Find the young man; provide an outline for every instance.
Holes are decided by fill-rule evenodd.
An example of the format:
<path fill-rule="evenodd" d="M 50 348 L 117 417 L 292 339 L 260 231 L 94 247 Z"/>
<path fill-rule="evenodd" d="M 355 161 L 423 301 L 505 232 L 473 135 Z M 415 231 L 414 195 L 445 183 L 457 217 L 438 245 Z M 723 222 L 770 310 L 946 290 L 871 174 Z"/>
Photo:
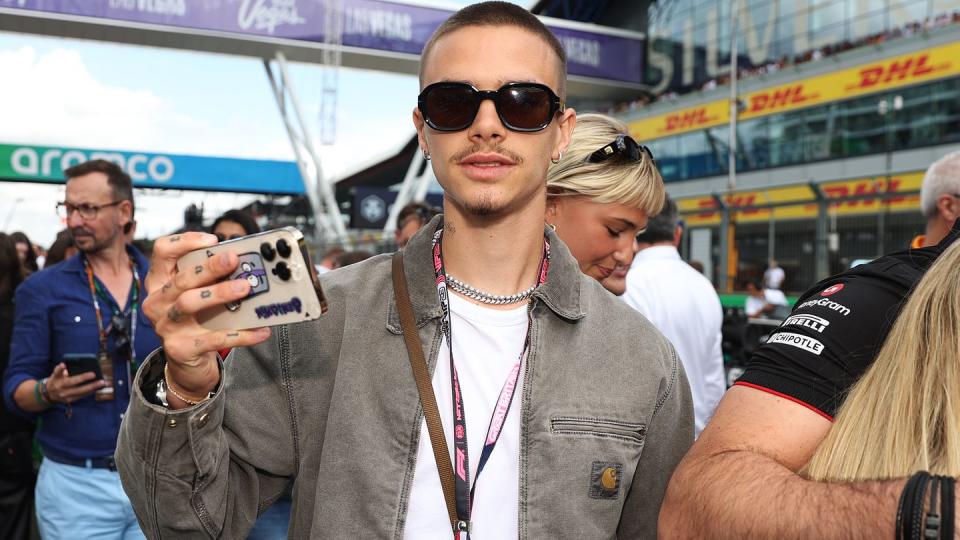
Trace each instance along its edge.
<path fill-rule="evenodd" d="M 270 331 L 208 332 L 196 324 L 196 310 L 245 296 L 247 284 L 215 281 L 236 265 L 236 255 L 211 258 L 200 274 L 171 272 L 176 260 L 187 251 L 212 244 L 210 237 L 194 233 L 157 240 L 148 312 L 156 321 L 164 346 L 137 375 L 141 394 L 126 416 L 118 457 L 124 481 L 149 537 L 182 536 L 191 532 L 226 538 L 244 537 L 257 515 L 291 485 L 294 502 L 289 537 L 429 539 L 472 538 L 655 538 L 658 508 L 671 471 L 693 438 L 690 394 L 673 348 L 650 324 L 582 274 L 566 248 L 544 228 L 546 170 L 568 143 L 575 113 L 559 106 L 565 72 L 563 49 L 538 19 L 515 5 L 499 2 L 465 7 L 439 28 L 423 52 L 420 105 L 413 113 L 419 141 L 445 191 L 445 211 L 411 239 L 402 256 L 419 337 L 428 362 L 448 448 L 455 448 L 457 519 L 450 520 L 393 297 L 390 256 L 377 257 L 324 277 L 330 312 L 315 322 L 292 325 Z M 169 387 L 167 408 L 152 399 L 161 380 Z M 460 296 L 455 278 L 484 292 Z M 218 363 L 215 348 L 237 347 L 225 363 Z M 513 301 L 488 307 L 492 295 L 514 296 Z M 446 282 L 454 293 L 440 295 L 438 285 Z M 477 94 L 470 86 L 500 95 Z"/>
<path fill-rule="evenodd" d="M 37 437 L 44 456 L 36 489 L 37 518 L 42 538 L 143 538 L 122 486 L 113 457 L 122 418 L 128 406 L 132 376 L 139 363 L 160 344 L 142 311 L 147 260 L 126 242 L 126 233 L 131 229 L 134 210 L 131 178 L 115 164 L 104 160 L 94 160 L 66 169 L 65 200 L 57 205 L 81 254 L 31 276 L 17 290 L 14 336 L 3 388 L 7 406 L 42 421 Z M 94 380 L 93 372 L 71 375 L 65 360 L 70 355 L 84 354 L 93 359 L 110 381 Z"/>
<path fill-rule="evenodd" d="M 791 315 L 752 357 L 745 373 L 723 397 L 716 413 L 672 478 L 661 517 L 661 530 L 666 537 L 699 538 L 721 532 L 725 538 L 888 538 L 894 536 L 898 504 L 906 479 L 850 483 L 811 482 L 796 474 L 810 459 L 827 434 L 849 390 L 875 360 L 909 293 L 939 255 L 960 237 L 960 220 L 956 220 L 957 196 L 949 186 L 960 186 L 960 153 L 954 152 L 930 166 L 923 185 L 924 211 L 928 218 L 926 247 L 900 251 L 823 280 L 800 296 Z"/>

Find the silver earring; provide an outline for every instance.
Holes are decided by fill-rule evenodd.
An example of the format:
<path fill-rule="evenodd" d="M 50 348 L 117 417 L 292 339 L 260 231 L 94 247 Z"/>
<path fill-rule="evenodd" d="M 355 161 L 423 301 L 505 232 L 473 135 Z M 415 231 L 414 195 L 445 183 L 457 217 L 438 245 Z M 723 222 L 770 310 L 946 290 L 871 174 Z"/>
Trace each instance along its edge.
<path fill-rule="evenodd" d="M 555 234 L 557 229 L 556 225 L 548 222 L 547 225 Z"/>
<path fill-rule="evenodd" d="M 428 161 L 431 160 L 431 156 L 429 152 L 425 150 L 422 150 L 423 158 Z"/>
<path fill-rule="evenodd" d="M 554 164 L 558 164 L 561 161 L 562 157 L 562 151 L 561 151 L 559 152 L 558 153 L 558 157 L 555 159 L 551 158 L 551 162 Z"/>

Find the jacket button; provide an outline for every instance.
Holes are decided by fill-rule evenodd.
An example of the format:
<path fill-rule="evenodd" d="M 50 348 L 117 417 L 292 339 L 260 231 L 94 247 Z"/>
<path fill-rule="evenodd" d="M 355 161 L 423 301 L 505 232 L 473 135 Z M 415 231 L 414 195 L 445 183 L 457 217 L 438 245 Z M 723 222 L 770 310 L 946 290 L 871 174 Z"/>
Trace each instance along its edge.
<path fill-rule="evenodd" d="M 605 489 L 609 490 L 613 490 L 617 488 L 617 470 L 613 467 L 608 467 L 603 470 L 601 477 L 601 483 Z"/>
<path fill-rule="evenodd" d="M 209 417 L 208 413 L 203 413 L 197 418 L 196 422 L 196 426 L 197 428 L 201 428 L 205 426 L 208 421 Z"/>
<path fill-rule="evenodd" d="M 176 418 L 172 418 L 171 416 L 168 421 L 168 425 L 170 428 L 174 428 L 178 426 Z"/>

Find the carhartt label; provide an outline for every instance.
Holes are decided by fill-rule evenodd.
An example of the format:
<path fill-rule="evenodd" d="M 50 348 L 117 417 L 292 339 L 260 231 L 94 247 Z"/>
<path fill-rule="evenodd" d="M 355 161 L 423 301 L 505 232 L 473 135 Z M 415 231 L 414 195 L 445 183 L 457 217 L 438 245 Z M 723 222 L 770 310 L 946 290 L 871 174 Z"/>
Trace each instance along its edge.
<path fill-rule="evenodd" d="M 771 344 L 782 344 L 792 346 L 806 351 L 819 356 L 823 349 L 823 344 L 817 340 L 798 334 L 782 332 L 773 336 L 768 342 Z"/>
<path fill-rule="evenodd" d="M 830 322 L 825 319 L 811 315 L 802 314 L 800 315 L 794 315 L 789 317 L 784 321 L 783 326 L 801 326 L 809 328 L 819 333 L 822 333 L 830 323 Z"/>

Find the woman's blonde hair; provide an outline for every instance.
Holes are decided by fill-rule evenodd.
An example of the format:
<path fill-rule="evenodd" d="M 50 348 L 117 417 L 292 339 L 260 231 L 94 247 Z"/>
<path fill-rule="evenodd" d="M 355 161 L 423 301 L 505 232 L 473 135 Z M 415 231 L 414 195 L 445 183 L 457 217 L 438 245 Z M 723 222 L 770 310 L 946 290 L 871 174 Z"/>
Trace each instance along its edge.
<path fill-rule="evenodd" d="M 960 475 L 960 357 L 960 242 L 956 242 L 942 254 L 919 283 L 895 323 L 874 363 L 851 391 L 837 415 L 836 422 L 802 473 L 814 480 L 847 481 L 904 477 L 921 470 L 954 477 Z"/>
<path fill-rule="evenodd" d="M 591 163 L 588 159 L 592 153 L 612 142 L 620 135 L 628 135 L 628 129 L 624 124 L 608 116 L 597 114 L 583 114 L 577 116 L 577 122 L 570 144 L 559 162 L 550 166 L 547 178 L 548 197 L 567 195 L 579 195 L 588 197 L 598 203 L 618 203 L 638 208 L 650 216 L 658 214 L 663 206 L 665 194 L 662 178 L 650 155 L 643 151 L 641 161 L 637 162 L 613 158 L 599 163 Z"/>

